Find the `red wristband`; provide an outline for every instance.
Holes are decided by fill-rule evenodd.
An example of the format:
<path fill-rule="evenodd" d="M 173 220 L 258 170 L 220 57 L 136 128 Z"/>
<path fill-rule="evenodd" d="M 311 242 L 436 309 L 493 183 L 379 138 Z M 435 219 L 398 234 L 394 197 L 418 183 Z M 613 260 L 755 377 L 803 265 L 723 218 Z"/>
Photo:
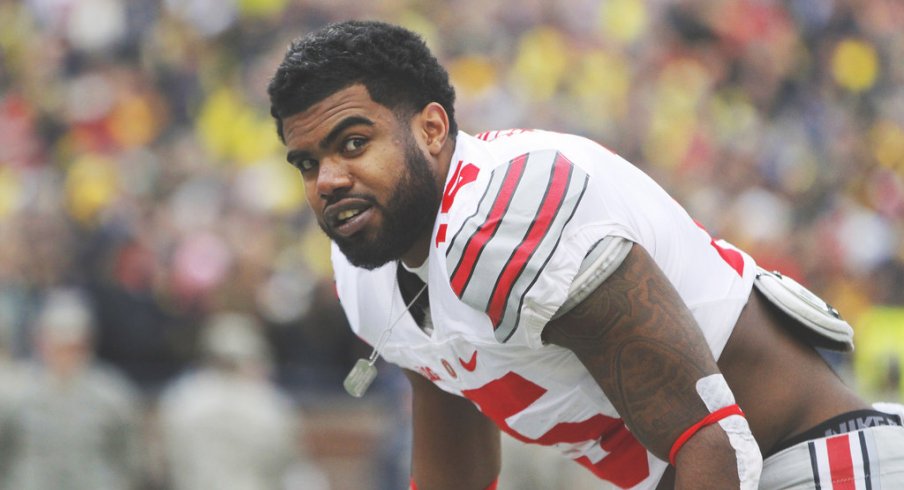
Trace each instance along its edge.
<path fill-rule="evenodd" d="M 698 422 L 687 429 L 677 438 L 672 447 L 669 454 L 669 461 L 672 466 L 675 466 L 675 459 L 678 452 L 685 443 L 697 432 L 704 427 L 718 422 L 723 419 L 733 415 L 745 416 L 743 412 L 737 404 L 733 404 L 717 410 L 709 414 Z"/>
<path fill-rule="evenodd" d="M 487 486 L 485 490 L 497 490 L 498 481 L 498 477 L 488 486 Z M 413 476 L 410 481 L 410 486 L 409 490 L 417 490 L 417 486 L 413 478 Z"/>

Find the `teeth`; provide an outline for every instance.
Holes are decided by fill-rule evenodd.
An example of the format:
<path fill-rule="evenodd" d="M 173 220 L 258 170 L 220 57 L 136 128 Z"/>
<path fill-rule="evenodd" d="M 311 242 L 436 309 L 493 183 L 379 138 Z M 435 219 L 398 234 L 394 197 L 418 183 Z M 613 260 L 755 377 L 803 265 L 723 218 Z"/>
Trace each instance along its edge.
<path fill-rule="evenodd" d="M 350 209 L 352 210 L 347 210 L 340 212 L 337 216 L 338 220 L 345 221 L 359 214 L 362 211 L 359 209 Z"/>

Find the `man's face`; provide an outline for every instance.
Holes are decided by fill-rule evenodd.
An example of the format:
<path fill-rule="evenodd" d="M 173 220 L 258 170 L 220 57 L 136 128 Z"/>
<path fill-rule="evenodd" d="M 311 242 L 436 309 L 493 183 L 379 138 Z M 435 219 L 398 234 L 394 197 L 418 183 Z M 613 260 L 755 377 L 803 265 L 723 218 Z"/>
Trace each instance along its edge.
<path fill-rule="evenodd" d="M 407 122 L 398 120 L 392 111 L 374 102 L 363 85 L 355 85 L 339 91 L 302 112 L 284 119 L 283 124 L 289 162 L 300 170 L 304 179 L 307 197 L 322 229 L 339 247 L 351 263 L 359 267 L 374 268 L 401 257 L 419 240 L 432 231 L 433 222 L 441 199 L 440 185 L 433 167 L 417 143 Z"/>

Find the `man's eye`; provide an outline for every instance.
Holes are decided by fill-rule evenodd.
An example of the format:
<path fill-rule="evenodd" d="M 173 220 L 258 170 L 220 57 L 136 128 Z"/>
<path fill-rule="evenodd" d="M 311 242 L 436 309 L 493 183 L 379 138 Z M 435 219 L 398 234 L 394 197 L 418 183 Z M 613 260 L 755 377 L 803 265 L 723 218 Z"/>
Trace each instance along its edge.
<path fill-rule="evenodd" d="M 317 167 L 317 161 L 313 159 L 303 159 L 297 161 L 295 165 L 300 171 L 305 172 L 313 170 Z"/>
<path fill-rule="evenodd" d="M 349 153 L 357 151 L 361 149 L 365 145 L 366 141 L 364 138 L 354 137 L 355 138 L 350 138 L 344 141 L 342 148 L 344 152 Z"/>

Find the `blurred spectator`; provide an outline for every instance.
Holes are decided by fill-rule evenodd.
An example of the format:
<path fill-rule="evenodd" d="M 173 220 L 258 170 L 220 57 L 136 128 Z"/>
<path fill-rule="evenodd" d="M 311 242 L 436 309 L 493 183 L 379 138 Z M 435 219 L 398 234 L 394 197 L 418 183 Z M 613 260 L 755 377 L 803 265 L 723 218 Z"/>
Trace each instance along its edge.
<path fill-rule="evenodd" d="M 54 290 L 49 292 L 37 318 L 35 326 L 38 360 L 24 375 L 24 385 L 8 408 L 8 427 L 0 451 L 5 461 L 0 479 L 2 488 L 29 490 L 115 490 L 138 489 L 144 478 L 140 432 L 140 406 L 133 388 L 117 373 L 96 363 L 93 358 L 91 344 L 93 318 L 88 302 L 75 290 Z"/>
<path fill-rule="evenodd" d="M 862 315 L 860 327 L 860 336 L 857 350 L 855 352 L 855 370 L 860 377 L 863 388 L 875 399 L 881 401 L 894 401 L 903 399 L 904 389 L 904 320 L 904 308 L 884 306 L 871 308 Z"/>
<path fill-rule="evenodd" d="M 15 429 L 16 408 L 26 387 L 26 379 L 23 365 L 13 357 L 12 342 L 13 336 L 12 325 L 12 314 L 14 310 L 9 300 L 4 301 L 4 297 L 0 295 L 0 448 L 12 447 Z M 2 488 L 2 476 L 8 474 L 10 470 L 11 459 L 8 455 L 0 456 L 0 488 Z"/>
<path fill-rule="evenodd" d="M 221 313 L 212 318 L 201 334 L 202 363 L 198 368 L 178 380 L 163 393 L 160 405 L 160 418 L 167 471 L 174 490 L 189 490 L 212 488 L 225 490 L 328 489 L 328 481 L 323 473 L 305 457 L 302 427 L 299 418 L 288 399 L 268 381 L 270 353 L 259 331 L 261 327 L 250 317 L 234 313 Z"/>

